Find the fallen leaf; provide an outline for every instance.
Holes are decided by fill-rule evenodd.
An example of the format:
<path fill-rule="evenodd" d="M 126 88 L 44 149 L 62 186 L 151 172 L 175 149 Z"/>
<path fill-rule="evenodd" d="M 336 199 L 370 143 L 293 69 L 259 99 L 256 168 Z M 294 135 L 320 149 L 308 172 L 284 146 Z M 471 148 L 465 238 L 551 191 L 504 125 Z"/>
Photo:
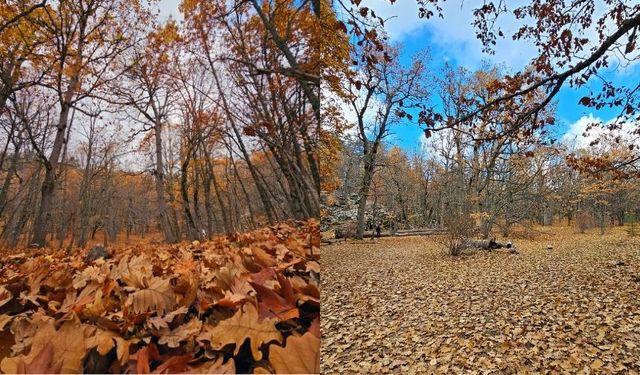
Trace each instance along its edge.
<path fill-rule="evenodd" d="M 19 361 L 17 368 L 17 373 L 22 374 L 55 374 L 60 373 L 62 365 L 62 360 L 54 361 L 54 348 L 52 343 L 47 343 L 44 347 L 33 359 L 31 363 L 26 364 L 23 359 Z"/>
<path fill-rule="evenodd" d="M 271 345 L 269 348 L 269 358 L 276 373 L 301 373 L 308 374 L 320 372 L 320 339 L 309 332 L 301 336 L 291 336 L 286 339 L 285 346 Z"/>
<path fill-rule="evenodd" d="M 238 354 L 240 347 L 248 338 L 252 353 L 254 359 L 258 360 L 262 359 L 262 354 L 259 348 L 262 345 L 273 341 L 280 342 L 282 339 L 282 334 L 275 327 L 276 319 L 269 319 L 259 320 L 256 308 L 251 304 L 246 304 L 230 318 L 221 321 L 215 326 L 205 325 L 197 341 L 209 341 L 212 349 L 216 350 L 220 350 L 226 345 L 231 344 L 235 344 L 234 356 Z"/>
<path fill-rule="evenodd" d="M 160 337 L 158 343 L 162 345 L 166 345 L 171 348 L 176 348 L 180 346 L 180 342 L 184 341 L 193 337 L 200 333 L 202 326 L 202 321 L 197 318 L 193 318 L 187 323 L 181 325 L 176 328 L 170 332 Z"/>
<path fill-rule="evenodd" d="M 289 302 L 270 288 L 264 286 L 253 282 L 251 282 L 251 286 L 256 290 L 259 301 L 260 317 L 262 318 L 271 317 L 275 317 L 281 320 L 286 320 L 299 317 L 299 311 L 296 306 Z"/>
<path fill-rule="evenodd" d="M 170 283 L 170 279 L 166 278 L 154 277 L 149 281 L 147 288 L 135 292 L 130 295 L 131 306 L 134 313 L 140 313 L 152 311 L 157 311 L 162 314 L 173 309 L 175 305 L 175 296 Z"/>
<path fill-rule="evenodd" d="M 198 367 L 196 367 L 185 373 L 206 374 L 235 374 L 236 372 L 235 363 L 233 358 L 229 359 L 225 364 L 224 360 L 224 356 L 220 356 L 215 362 L 207 362 Z"/>

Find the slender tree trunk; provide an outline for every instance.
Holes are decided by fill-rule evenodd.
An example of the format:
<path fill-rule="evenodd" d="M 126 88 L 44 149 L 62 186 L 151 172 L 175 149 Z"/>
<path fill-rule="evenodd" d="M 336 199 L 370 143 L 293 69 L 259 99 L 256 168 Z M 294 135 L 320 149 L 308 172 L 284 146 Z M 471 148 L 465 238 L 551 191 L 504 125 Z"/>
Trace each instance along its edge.
<path fill-rule="evenodd" d="M 273 211 L 274 210 L 268 197 L 267 189 L 262 185 L 255 169 L 253 165 L 249 154 L 246 149 L 242 140 L 242 136 L 239 131 L 235 123 L 233 115 L 229 107 L 226 97 L 223 93 L 224 92 L 219 80 L 217 72 L 211 61 L 210 64 L 217 89 L 221 92 L 221 97 L 226 115 L 236 138 L 236 140 L 246 164 L 252 176 L 265 210 L 270 225 L 275 223 Z"/>
<path fill-rule="evenodd" d="M 230 221 L 228 210 L 224 203 L 221 190 L 216 176 L 214 168 L 209 158 L 207 158 L 207 162 L 209 163 L 210 177 L 214 187 L 214 191 L 220 208 L 224 227 L 227 234 L 233 233 L 233 227 Z"/>
<path fill-rule="evenodd" d="M 183 209 L 186 225 L 186 231 L 187 235 L 190 240 L 195 240 L 199 238 L 199 236 L 193 216 L 191 212 L 190 205 L 188 190 L 188 170 L 190 159 L 190 155 L 191 151 L 188 151 L 187 155 L 181 166 L 181 172 L 180 187 L 181 195 L 183 203 Z"/>
<path fill-rule="evenodd" d="M 164 166 L 162 150 L 163 150 L 162 143 L 162 126 L 161 121 L 157 120 L 154 128 L 155 134 L 156 159 L 155 186 L 158 203 L 158 219 L 164 235 L 166 243 L 174 243 L 178 240 L 173 230 L 167 207 L 164 190 Z"/>
<path fill-rule="evenodd" d="M 233 168 L 236 178 L 239 182 L 242 191 L 247 204 L 248 212 L 249 210 L 250 221 L 252 228 L 256 228 L 255 215 L 252 203 L 251 205 L 251 200 L 243 182 L 238 172 L 235 160 L 231 156 L 230 160 L 233 166 Z"/>
<path fill-rule="evenodd" d="M 0 190 L 0 215 L 3 213 L 6 206 L 8 193 L 13 177 L 17 170 L 17 165 L 20 153 L 21 146 L 22 142 L 18 142 L 15 147 L 16 147 L 14 153 L 11 158 L 10 165 L 8 169 L 7 174 L 2 187 L 2 190 Z"/>

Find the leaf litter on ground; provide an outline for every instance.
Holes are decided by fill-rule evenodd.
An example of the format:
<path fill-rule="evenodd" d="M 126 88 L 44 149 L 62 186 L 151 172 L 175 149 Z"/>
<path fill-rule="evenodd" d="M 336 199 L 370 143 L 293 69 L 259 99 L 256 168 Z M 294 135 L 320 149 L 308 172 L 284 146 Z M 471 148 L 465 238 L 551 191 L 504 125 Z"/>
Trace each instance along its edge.
<path fill-rule="evenodd" d="M 320 312 L 319 271 L 319 224 L 316 219 L 304 222 L 284 223 L 250 232 L 217 237 L 210 241 L 165 245 L 139 245 L 113 249 L 113 257 L 86 262 L 86 250 L 73 253 L 57 249 L 29 250 L 0 259 L 0 339 L 5 351 L 0 366 L 3 373 L 79 373 L 83 372 L 114 373 L 225 373 L 246 372 L 269 373 L 303 369 L 310 372 L 319 372 L 319 318 Z"/>
<path fill-rule="evenodd" d="M 580 235 L 571 233 L 542 239 L 517 241 L 519 255 L 498 251 L 478 251 L 466 256 L 449 257 L 432 237 L 384 238 L 377 241 L 354 241 L 323 247 L 322 341 L 321 352 L 323 373 L 471 373 L 614 373 L 639 374 L 640 368 L 640 241 L 616 235 Z M 614 260 L 624 260 L 624 266 L 611 266 Z M 549 242 L 555 243 L 552 250 L 546 249 Z"/>

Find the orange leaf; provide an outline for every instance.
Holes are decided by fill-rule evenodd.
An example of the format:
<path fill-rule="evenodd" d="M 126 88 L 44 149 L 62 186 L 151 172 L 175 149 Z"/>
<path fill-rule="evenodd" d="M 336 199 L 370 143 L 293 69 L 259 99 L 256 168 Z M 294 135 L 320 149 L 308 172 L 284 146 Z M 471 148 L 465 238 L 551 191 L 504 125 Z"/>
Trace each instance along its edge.
<path fill-rule="evenodd" d="M 307 374 L 320 372 L 320 339 L 308 332 L 301 336 L 291 336 L 287 338 L 284 348 L 276 345 L 270 346 L 269 357 L 271 363 L 276 373 L 302 373 Z"/>
<path fill-rule="evenodd" d="M 42 374 L 47 373 L 55 374 L 60 372 L 62 365 L 62 361 L 58 360 L 54 365 L 54 345 L 50 342 L 45 345 L 45 346 L 33 359 L 30 364 L 26 364 L 22 359 L 18 364 L 17 373 L 31 374 L 36 373 Z"/>
<path fill-rule="evenodd" d="M 282 320 L 286 320 L 299 317 L 299 312 L 296 306 L 286 300 L 271 289 L 259 284 L 251 282 L 251 284 L 256 291 L 259 301 L 260 318 L 271 317 L 276 317 Z"/>

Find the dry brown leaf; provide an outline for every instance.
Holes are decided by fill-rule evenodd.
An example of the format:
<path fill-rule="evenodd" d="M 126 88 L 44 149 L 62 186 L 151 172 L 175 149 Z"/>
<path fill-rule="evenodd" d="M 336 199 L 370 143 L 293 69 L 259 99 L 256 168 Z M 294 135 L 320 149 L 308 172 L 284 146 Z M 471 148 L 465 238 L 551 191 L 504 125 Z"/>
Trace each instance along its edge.
<path fill-rule="evenodd" d="M 12 293 L 8 291 L 5 287 L 5 286 L 0 285 L 0 306 L 2 306 L 4 305 L 12 299 L 13 297 Z"/>
<path fill-rule="evenodd" d="M 153 372 L 158 374 L 167 373 L 184 373 L 188 363 L 194 359 L 193 354 L 189 353 L 181 356 L 173 356 L 158 366 Z"/>
<path fill-rule="evenodd" d="M 82 371 L 82 360 L 87 352 L 85 339 L 92 327 L 81 324 L 75 316 L 72 320 L 66 322 L 56 331 L 53 321 L 48 321 L 43 325 L 39 327 L 33 339 L 29 354 L 4 359 L 0 364 L 2 371 L 6 373 L 13 373 L 17 372 L 17 367 L 20 362 L 27 363 L 32 363 L 35 357 L 42 352 L 46 345 L 53 342 L 54 352 L 54 358 L 62 362 L 61 367 L 61 371 L 65 373 L 78 373 Z"/>
<path fill-rule="evenodd" d="M 149 281 L 153 276 L 151 260 L 147 256 L 139 255 L 131 258 L 123 257 L 118 266 L 112 274 L 111 277 L 115 279 L 121 278 L 127 285 L 141 289 L 147 287 Z"/>
<path fill-rule="evenodd" d="M 224 357 L 220 356 L 215 362 L 213 361 L 207 362 L 185 373 L 206 374 L 235 374 L 236 372 L 235 363 L 233 357 L 225 363 L 224 361 Z"/>
<path fill-rule="evenodd" d="M 211 346 L 215 350 L 220 350 L 226 345 L 231 344 L 235 344 L 234 356 L 238 354 L 240 347 L 246 339 L 249 339 L 252 353 L 254 359 L 258 360 L 262 359 L 262 354 L 260 350 L 261 345 L 274 341 L 281 342 L 282 338 L 282 334 L 276 329 L 275 325 L 277 321 L 274 319 L 266 319 L 259 321 L 256 308 L 251 304 L 246 304 L 230 318 L 221 321 L 215 326 L 205 325 L 201 334 L 198 339 L 200 341 L 209 341 Z"/>
<path fill-rule="evenodd" d="M 269 359 L 276 373 L 291 373 L 308 374 L 320 372 L 320 339 L 315 336 L 312 333 L 308 332 L 301 336 L 291 336 L 286 339 L 285 346 L 271 345 L 269 348 Z"/>
<path fill-rule="evenodd" d="M 602 368 L 604 364 L 600 359 L 596 359 L 591 363 L 590 368 L 593 370 L 598 370 Z"/>
<path fill-rule="evenodd" d="M 93 336 L 89 337 L 86 341 L 86 349 L 89 350 L 96 347 L 97 352 L 101 355 L 105 355 L 115 346 L 114 339 L 116 337 L 116 333 L 108 331 L 97 329 Z"/>
<path fill-rule="evenodd" d="M 273 256 L 269 254 L 259 246 L 254 246 L 250 249 L 253 255 L 256 262 L 264 267 L 274 267 L 277 263 Z"/>
<path fill-rule="evenodd" d="M 116 350 L 117 357 L 121 365 L 125 364 L 129 361 L 130 353 L 130 346 L 137 343 L 141 341 L 136 338 L 129 339 L 125 339 L 121 337 L 114 337 L 117 345 Z"/>
<path fill-rule="evenodd" d="M 77 290 L 82 288 L 90 281 L 96 281 L 101 284 L 106 279 L 106 275 L 102 273 L 100 268 L 95 266 L 87 266 L 83 271 L 76 274 L 73 279 L 73 287 Z"/>
<path fill-rule="evenodd" d="M 314 271 L 312 272 L 320 273 L 320 264 L 314 261 L 309 261 L 311 262 L 307 262 L 306 269 L 308 271 Z"/>
<path fill-rule="evenodd" d="M 162 314 L 173 309 L 175 306 L 175 295 L 168 278 L 152 277 L 148 283 L 148 287 L 133 293 L 129 296 L 131 306 L 134 313 L 152 312 L 157 311 Z"/>
<path fill-rule="evenodd" d="M 15 335 L 16 344 L 12 348 L 13 357 L 4 358 L 0 363 L 0 369 L 4 373 L 16 373 L 18 368 L 18 363 L 31 363 L 37 354 L 50 342 L 50 338 L 55 336 L 56 332 L 53 319 L 43 316 L 36 316 L 30 321 L 26 318 L 17 318 L 12 325 L 12 330 Z M 21 353 L 29 347 L 31 348 L 28 356 Z"/>
<path fill-rule="evenodd" d="M 2 278 L 9 281 L 7 285 L 0 285 L 0 306 L 5 308 L 6 315 L 0 314 L 0 329 L 4 327 L 5 337 L 15 339 L 11 356 L 0 361 L 0 369 L 10 371 L 54 371 L 58 365 L 63 372 L 80 372 L 84 364 L 95 370 L 146 372 L 154 368 L 159 372 L 185 372 L 193 361 L 193 339 L 206 348 L 205 357 L 217 359 L 199 366 L 200 372 L 234 373 L 238 358 L 223 356 L 214 348 L 235 348 L 235 356 L 245 344 L 250 348 L 252 357 L 261 358 L 259 362 L 248 364 L 253 368 L 271 369 L 266 354 L 269 344 L 283 339 L 274 319 L 260 320 L 256 304 L 256 291 L 249 283 L 253 275 L 266 277 L 260 284 L 269 291 L 262 294 L 262 308 L 269 304 L 277 310 L 295 310 L 289 323 L 305 327 L 317 320 L 319 313 L 314 305 L 300 303 L 301 292 L 292 285 L 289 277 L 274 274 L 275 268 L 261 274 L 259 263 L 294 268 L 297 276 L 306 287 L 311 276 L 304 272 L 308 259 L 298 257 L 286 245 L 288 238 L 296 238 L 289 243 L 303 251 L 307 241 L 298 228 L 283 224 L 248 233 L 241 233 L 186 247 L 182 245 L 135 246 L 112 249 L 113 257 L 88 265 L 74 254 L 61 250 L 48 250 L 3 270 Z M 194 303 L 217 325 L 203 329 L 202 315 L 186 318 Z M 130 356 L 131 345 L 142 341 L 147 344 Z M 241 251 L 252 248 L 253 261 Z M 159 355 L 154 343 L 163 346 L 163 355 Z M 7 347 L 2 356 L 9 355 Z"/>
<path fill-rule="evenodd" d="M 4 330 L 4 329 L 7 325 L 9 323 L 13 320 L 14 316 L 12 316 L 5 314 L 1 314 L 0 317 L 0 331 Z"/>
<path fill-rule="evenodd" d="M 158 344 L 166 345 L 171 348 L 176 348 L 180 346 L 180 342 L 190 339 L 199 334 L 202 328 L 202 321 L 197 318 L 193 318 L 187 323 L 181 325 L 176 328 L 170 332 L 160 337 Z"/>
<path fill-rule="evenodd" d="M 47 343 L 43 349 L 35 356 L 31 363 L 25 363 L 24 360 L 20 360 L 17 367 L 17 373 L 22 374 L 55 374 L 60 373 L 62 365 L 62 361 L 54 359 L 54 348 L 52 343 Z"/>

